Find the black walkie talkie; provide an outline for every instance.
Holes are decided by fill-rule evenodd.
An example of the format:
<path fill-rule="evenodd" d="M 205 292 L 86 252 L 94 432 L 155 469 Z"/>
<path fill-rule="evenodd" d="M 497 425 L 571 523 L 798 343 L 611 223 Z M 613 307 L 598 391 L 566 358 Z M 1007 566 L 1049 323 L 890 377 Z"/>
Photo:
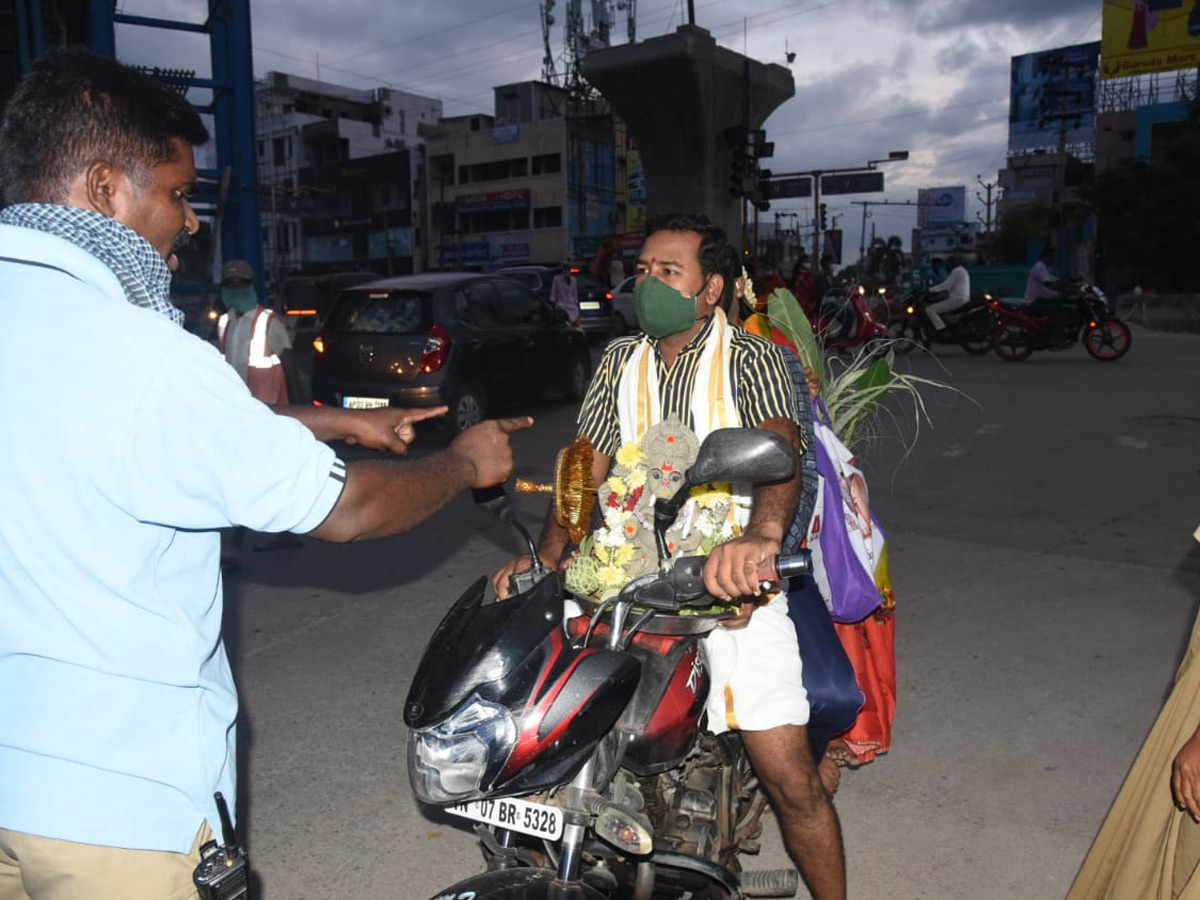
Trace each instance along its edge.
<path fill-rule="evenodd" d="M 247 855 L 239 846 L 227 805 L 222 794 L 218 791 L 214 796 L 221 822 L 223 845 L 218 845 L 214 839 L 201 846 L 201 861 L 193 873 L 193 879 L 202 900 L 250 900 L 249 876 L 250 872 Z"/>

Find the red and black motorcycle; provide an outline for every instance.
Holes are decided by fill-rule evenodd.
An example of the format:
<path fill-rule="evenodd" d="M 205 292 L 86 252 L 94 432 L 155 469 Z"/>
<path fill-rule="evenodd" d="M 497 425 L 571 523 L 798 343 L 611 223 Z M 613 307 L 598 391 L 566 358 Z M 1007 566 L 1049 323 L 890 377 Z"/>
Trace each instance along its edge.
<path fill-rule="evenodd" d="M 437 898 L 531 900 L 697 897 L 722 898 L 793 896 L 800 882 L 794 869 L 742 873 L 738 854 L 757 851 L 765 800 L 737 733 L 715 736 L 702 729 L 710 678 L 699 641 L 718 621 L 687 612 L 715 604 L 702 585 L 703 556 L 661 562 L 659 570 L 639 577 L 588 615 L 569 616 L 561 577 L 542 566 L 514 576 L 515 595 L 503 602 L 484 603 L 485 577 L 475 582 L 441 621 L 423 656 L 405 705 L 410 783 L 418 799 L 475 822 L 487 869 L 439 892 Z M 655 528 L 664 560 L 665 534 L 693 485 L 717 481 L 768 481 L 788 477 L 795 469 L 795 453 L 779 436 L 755 429 L 722 429 L 708 435 L 676 498 L 655 505 Z M 808 554 L 778 559 L 764 580 L 774 581 L 809 570 Z M 492 502 L 534 548 L 502 493 Z"/>
<path fill-rule="evenodd" d="M 1086 282 L 1080 282 L 1061 298 L 1051 301 L 1060 304 L 1058 321 L 1042 307 L 1034 308 L 1024 302 L 996 299 L 991 303 L 997 322 L 992 345 L 997 355 L 1008 361 L 1024 360 L 1036 350 L 1064 350 L 1081 341 L 1089 354 L 1099 361 L 1115 361 L 1127 353 L 1131 344 L 1131 333 L 1128 325 L 1111 313 L 1107 298 L 1099 288 Z"/>
<path fill-rule="evenodd" d="M 812 323 L 814 332 L 824 349 L 834 351 L 854 351 L 887 340 L 888 329 L 871 308 L 867 300 L 864 288 L 860 285 L 852 285 L 845 293 L 839 292 L 829 294 L 821 299 L 816 317 Z"/>

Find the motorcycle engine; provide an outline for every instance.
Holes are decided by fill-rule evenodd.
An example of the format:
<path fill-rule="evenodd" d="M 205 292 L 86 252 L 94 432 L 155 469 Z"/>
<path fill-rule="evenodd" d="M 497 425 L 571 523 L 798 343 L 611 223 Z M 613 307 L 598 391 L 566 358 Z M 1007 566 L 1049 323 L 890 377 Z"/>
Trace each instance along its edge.
<path fill-rule="evenodd" d="M 654 826 L 655 851 L 675 851 L 708 860 L 738 871 L 737 852 L 757 852 L 765 797 L 756 790 L 757 782 L 737 735 L 729 732 L 718 736 L 704 732 L 682 766 L 650 778 L 640 779 L 642 793 L 648 798 L 646 812 Z"/>

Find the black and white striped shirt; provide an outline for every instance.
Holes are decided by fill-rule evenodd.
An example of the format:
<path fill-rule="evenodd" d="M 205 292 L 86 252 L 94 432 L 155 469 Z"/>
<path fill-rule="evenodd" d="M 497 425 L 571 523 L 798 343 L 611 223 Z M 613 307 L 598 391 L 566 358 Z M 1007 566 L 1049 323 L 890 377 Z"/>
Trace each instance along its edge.
<path fill-rule="evenodd" d="M 754 427 L 769 419 L 782 418 L 798 421 L 793 380 L 780 347 L 731 325 L 730 362 L 735 405 L 743 427 Z M 587 436 L 596 451 L 610 457 L 615 456 L 621 440 L 617 401 L 620 379 L 631 356 L 643 336 L 637 335 L 614 339 L 606 348 L 593 377 L 578 418 L 579 434 Z M 658 380 L 661 414 L 664 419 L 673 414 L 694 429 L 691 407 L 697 372 L 706 340 L 714 324 L 711 316 L 701 330 L 680 352 L 671 367 L 667 367 L 657 348 L 658 340 L 651 338 Z"/>

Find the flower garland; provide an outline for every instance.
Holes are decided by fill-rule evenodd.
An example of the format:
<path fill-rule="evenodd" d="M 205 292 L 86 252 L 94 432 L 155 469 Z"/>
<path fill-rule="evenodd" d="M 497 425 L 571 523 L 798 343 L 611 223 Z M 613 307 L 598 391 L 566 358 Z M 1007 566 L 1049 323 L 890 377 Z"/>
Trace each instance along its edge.
<path fill-rule="evenodd" d="M 659 563 L 654 531 L 654 499 L 671 496 L 683 481 L 678 458 L 668 461 L 648 455 L 646 443 L 655 444 L 651 430 L 641 443 L 626 443 L 617 450 L 611 475 L 598 489 L 602 521 L 580 544 L 579 553 L 566 572 L 566 586 L 572 593 L 599 602 L 614 596 L 634 578 L 655 570 Z M 693 488 L 675 523 L 665 532 L 670 558 L 687 555 L 708 555 L 716 545 L 734 538 L 739 530 L 732 515 L 733 501 L 730 484 L 707 484 Z M 674 443 L 674 435 L 666 439 Z"/>

